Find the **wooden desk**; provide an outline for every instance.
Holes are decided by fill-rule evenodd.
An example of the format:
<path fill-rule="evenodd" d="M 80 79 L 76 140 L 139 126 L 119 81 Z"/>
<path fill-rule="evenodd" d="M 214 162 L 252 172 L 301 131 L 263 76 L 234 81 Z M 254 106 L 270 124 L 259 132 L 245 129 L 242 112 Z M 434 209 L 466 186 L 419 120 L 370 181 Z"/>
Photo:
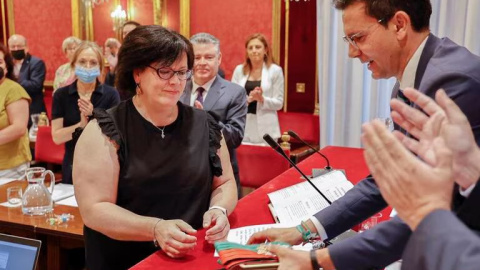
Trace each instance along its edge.
<path fill-rule="evenodd" d="M 267 194 L 276 190 L 287 187 L 302 181 L 298 172 L 291 168 L 254 191 L 240 200 L 233 213 L 228 217 L 232 228 L 236 228 L 244 226 L 273 223 L 274 222 L 267 205 L 269 201 Z M 156 252 L 130 269 L 136 270 L 167 269 L 218 269 L 223 268 L 215 261 L 218 259 L 213 257 L 214 250 L 213 246 L 204 241 L 205 234 L 205 230 L 199 230 L 197 234 L 197 247 L 186 257 L 182 259 L 173 259 L 168 257 L 161 251 Z M 333 168 L 341 169 L 345 169 L 348 180 L 355 184 L 369 174 L 368 170 L 363 157 L 363 150 L 356 148 L 334 147 L 326 147 L 320 151 L 328 157 Z M 307 174 L 310 174 L 312 168 L 323 168 L 326 164 L 325 160 L 319 155 L 313 155 L 298 164 L 299 168 Z M 384 209 L 382 220 L 388 219 L 389 209 Z"/>
<path fill-rule="evenodd" d="M 66 268 L 65 250 L 84 247 L 83 236 L 83 222 L 78 208 L 62 205 L 57 205 L 53 208 L 55 214 L 69 213 L 74 215 L 74 219 L 69 221 L 65 224 L 57 225 L 50 225 L 47 221 L 47 216 L 31 216 L 23 215 L 20 207 L 12 208 L 0 206 L 0 232 L 3 233 L 38 239 L 42 241 L 41 252 L 37 268 L 38 269 L 58 270 Z M 22 185 L 24 191 L 28 183 L 25 181 L 16 181 L 0 186 L 0 202 L 5 202 L 7 199 L 7 187 Z"/>

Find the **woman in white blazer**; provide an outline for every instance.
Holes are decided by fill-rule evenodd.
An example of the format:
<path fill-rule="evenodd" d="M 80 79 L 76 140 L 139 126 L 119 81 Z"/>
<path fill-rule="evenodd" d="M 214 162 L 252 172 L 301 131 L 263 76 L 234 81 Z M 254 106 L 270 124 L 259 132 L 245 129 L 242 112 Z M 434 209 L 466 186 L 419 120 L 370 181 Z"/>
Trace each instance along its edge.
<path fill-rule="evenodd" d="M 277 112 L 283 107 L 284 89 L 284 79 L 281 67 L 273 63 L 270 47 L 262 34 L 254 34 L 247 39 L 246 44 L 246 59 L 244 63 L 236 67 L 233 74 L 232 82 L 238 84 L 246 89 L 248 108 L 245 131 L 243 142 L 254 143 L 265 143 L 262 136 L 267 133 L 271 135 L 272 138 L 277 139 L 281 136 Z"/>

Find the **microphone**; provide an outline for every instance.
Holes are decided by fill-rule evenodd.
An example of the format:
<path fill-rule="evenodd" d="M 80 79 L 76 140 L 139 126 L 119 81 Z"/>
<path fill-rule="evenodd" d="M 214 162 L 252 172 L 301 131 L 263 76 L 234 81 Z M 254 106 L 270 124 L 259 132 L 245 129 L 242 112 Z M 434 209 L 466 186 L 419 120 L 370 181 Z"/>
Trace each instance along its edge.
<path fill-rule="evenodd" d="M 324 158 L 327 163 L 327 165 L 324 169 L 328 171 L 332 169 L 332 168 L 330 165 L 329 159 L 324 155 L 321 153 L 311 145 L 299 137 L 299 135 L 294 132 L 295 131 L 289 130 L 288 133 L 290 136 L 301 142 L 305 145 L 307 146 L 318 154 Z"/>
<path fill-rule="evenodd" d="M 282 156 L 300 173 L 316 191 L 329 203 L 327 204 L 331 204 L 331 201 L 313 184 L 310 180 L 296 165 L 286 154 L 280 146 L 269 134 L 264 134 L 263 138 L 272 148 Z"/>

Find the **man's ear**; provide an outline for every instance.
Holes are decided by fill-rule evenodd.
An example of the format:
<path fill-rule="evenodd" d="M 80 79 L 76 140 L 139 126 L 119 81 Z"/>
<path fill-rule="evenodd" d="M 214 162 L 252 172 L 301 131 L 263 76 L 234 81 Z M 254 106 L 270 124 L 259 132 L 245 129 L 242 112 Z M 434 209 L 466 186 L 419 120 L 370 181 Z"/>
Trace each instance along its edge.
<path fill-rule="evenodd" d="M 220 51 L 218 57 L 218 63 L 219 61 L 218 65 L 220 66 L 222 59 L 222 54 Z"/>
<path fill-rule="evenodd" d="M 402 40 L 406 37 L 407 33 L 412 29 L 411 21 L 409 16 L 406 12 L 402 11 L 397 11 L 390 21 L 391 22 L 393 23 L 397 37 L 397 39 Z"/>

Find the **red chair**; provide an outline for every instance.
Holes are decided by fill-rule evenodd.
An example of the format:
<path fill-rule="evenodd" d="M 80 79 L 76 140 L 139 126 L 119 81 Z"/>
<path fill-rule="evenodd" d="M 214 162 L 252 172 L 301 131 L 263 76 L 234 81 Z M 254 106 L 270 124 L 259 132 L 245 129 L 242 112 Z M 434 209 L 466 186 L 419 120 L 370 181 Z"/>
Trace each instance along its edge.
<path fill-rule="evenodd" d="M 53 119 L 51 117 L 52 110 L 53 96 L 53 91 L 51 90 L 45 90 L 44 93 L 44 101 L 46 109 L 46 112 L 49 119 L 49 120 Z"/>
<path fill-rule="evenodd" d="M 39 126 L 35 146 L 35 159 L 37 162 L 41 162 L 57 164 L 62 164 L 64 156 L 65 151 L 64 144 L 58 145 L 53 142 L 51 131 L 51 126 Z"/>
<path fill-rule="evenodd" d="M 247 145 L 241 144 L 236 150 L 237 158 L 240 174 L 240 182 L 243 187 L 257 188 L 268 182 L 288 169 L 290 165 L 283 157 L 270 147 L 268 146 Z M 290 151 L 285 151 L 288 156 L 290 155 Z"/>
<path fill-rule="evenodd" d="M 287 113 L 279 111 L 278 115 L 280 127 L 282 134 L 291 130 L 298 134 L 302 139 L 317 149 L 319 149 L 320 127 L 319 116 L 314 114 L 293 112 L 287 112 Z M 296 164 L 315 152 L 301 142 L 291 137 L 290 141 L 291 147 L 291 153 L 290 151 L 291 158 Z"/>
<path fill-rule="evenodd" d="M 281 133 L 291 130 L 297 133 L 302 139 L 311 144 L 318 145 L 320 136 L 320 127 L 319 116 L 307 113 L 289 112 L 284 112 L 278 111 L 278 115 Z M 295 139 L 291 139 L 291 141 Z"/>

